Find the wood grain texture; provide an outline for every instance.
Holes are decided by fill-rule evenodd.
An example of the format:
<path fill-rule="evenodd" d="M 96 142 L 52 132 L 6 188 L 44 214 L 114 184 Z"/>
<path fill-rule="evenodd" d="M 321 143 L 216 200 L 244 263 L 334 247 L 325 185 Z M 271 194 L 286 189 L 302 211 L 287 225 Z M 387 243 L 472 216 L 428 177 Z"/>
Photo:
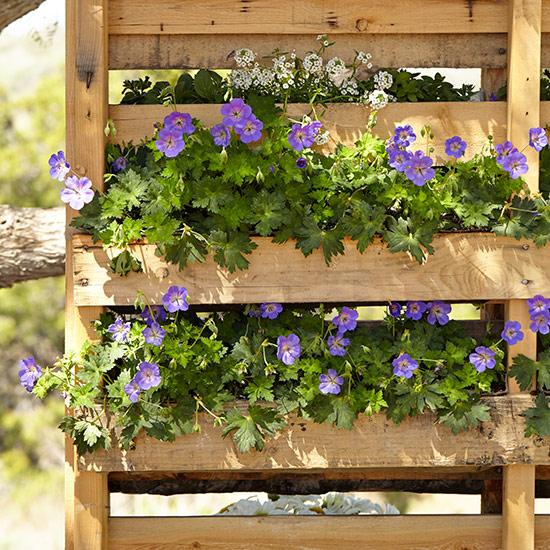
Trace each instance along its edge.
<path fill-rule="evenodd" d="M 379 112 L 375 133 L 384 139 L 388 138 L 398 124 L 411 124 L 418 132 L 423 126 L 430 125 L 434 135 L 433 146 L 435 150 L 433 156 L 437 162 L 445 162 L 449 159 L 444 150 L 444 141 L 455 135 L 459 135 L 468 142 L 466 159 L 479 152 L 488 144 L 488 135 L 492 135 L 497 144 L 506 138 L 506 108 L 504 102 L 441 102 L 439 103 L 402 103 L 389 105 Z M 163 121 L 164 117 L 174 109 L 170 106 L 148 105 L 110 105 L 109 116 L 113 121 L 117 130 L 115 142 L 119 143 L 132 141 L 138 144 L 143 138 L 153 136 L 155 124 Z M 330 134 L 330 142 L 326 150 L 333 149 L 337 143 L 353 144 L 366 131 L 370 110 L 364 106 L 344 104 L 332 104 L 326 107 L 317 106 L 315 112 Z M 201 121 L 204 126 L 209 127 L 221 122 L 220 105 L 178 105 L 176 109 L 190 114 Z M 305 114 L 312 114 L 312 107 L 307 104 L 290 104 L 287 111 L 289 118 L 296 119 Z M 419 142 L 419 147 L 425 145 Z"/>
<path fill-rule="evenodd" d="M 131 34 L 121 35 L 117 34 L 110 37 L 109 69 L 175 69 L 214 68 L 218 69 L 235 67 L 233 52 L 240 48 L 251 48 L 260 58 L 271 55 L 276 48 L 282 51 L 295 51 L 301 57 L 317 47 L 316 34 L 300 35 L 278 34 L 265 35 L 251 34 L 218 34 L 213 41 L 211 34 L 159 34 L 153 35 Z M 349 62 L 355 51 L 367 49 L 372 55 L 373 68 L 427 67 L 456 68 L 483 67 L 504 69 L 506 65 L 507 37 L 505 33 L 496 34 L 371 34 L 367 40 L 361 33 L 351 34 L 339 34 L 334 45 L 330 48 L 325 56 L 337 56 Z M 550 36 L 544 35 L 543 56 L 547 61 L 550 57 Z"/>
<path fill-rule="evenodd" d="M 442 516 L 411 516 L 382 516 L 260 517 L 199 517 L 195 518 L 155 517 L 144 518 L 134 517 L 113 517 L 110 521 L 109 549 L 118 550 L 150 549 L 161 550 L 189 550 L 199 548 L 203 550 L 286 550 L 290 549 L 311 550 L 331 550 L 336 547 L 345 550 L 356 548 L 372 550 L 476 550 L 501 550 L 500 531 L 502 524 L 501 516 L 450 515 Z M 550 546 L 550 516 L 536 516 L 536 550 L 548 550 Z"/>
<path fill-rule="evenodd" d="M 486 403 L 490 406 L 492 419 L 480 428 L 453 435 L 448 428 L 436 423 L 433 415 L 425 414 L 397 425 L 382 415 L 358 418 L 352 430 L 341 430 L 326 424 L 316 424 L 300 419 L 291 419 L 289 427 L 266 442 L 265 450 L 239 453 L 231 438 L 222 438 L 220 427 L 214 427 L 210 419 L 200 415 L 201 432 L 180 437 L 174 442 L 162 442 L 142 435 L 138 437 L 135 450 L 123 451 L 117 448 L 79 457 L 79 467 L 84 470 L 108 472 L 123 471 L 192 471 L 277 470 L 297 470 L 345 468 L 381 468 L 462 467 L 466 466 L 479 467 L 501 466 L 505 464 L 527 464 L 550 465 L 550 439 L 538 441 L 524 436 L 524 420 L 519 414 L 533 403 L 531 396 L 518 396 L 513 398 L 501 397 L 486 398 Z"/>
<path fill-rule="evenodd" d="M 191 304 L 211 304 L 258 303 L 269 301 L 292 303 L 306 303 L 326 301 L 329 296 L 331 302 L 383 302 L 391 300 L 455 300 L 527 299 L 536 294 L 550 295 L 550 281 L 547 275 L 550 268 L 550 247 L 538 249 L 527 242 L 485 234 L 439 234 L 434 240 L 435 252 L 423 266 L 403 253 L 392 253 L 380 242 L 374 243 L 361 255 L 352 241 L 345 240 L 345 254 L 336 258 L 328 268 L 319 250 L 306 257 L 291 242 L 281 245 L 271 243 L 270 238 L 255 238 L 258 247 L 249 257 L 251 263 L 247 270 L 231 274 L 217 265 L 210 256 L 204 263 L 194 263 L 181 271 L 175 265 L 166 263 L 155 255 L 155 245 L 133 245 L 132 250 L 142 263 L 144 271 L 123 277 L 110 272 L 108 259 L 117 253 L 112 249 L 105 251 L 101 245 L 93 245 L 88 236 L 74 236 L 75 304 L 82 306 L 132 305 L 138 291 L 143 292 L 151 304 L 161 303 L 161 297 L 171 284 L 188 287 Z"/>

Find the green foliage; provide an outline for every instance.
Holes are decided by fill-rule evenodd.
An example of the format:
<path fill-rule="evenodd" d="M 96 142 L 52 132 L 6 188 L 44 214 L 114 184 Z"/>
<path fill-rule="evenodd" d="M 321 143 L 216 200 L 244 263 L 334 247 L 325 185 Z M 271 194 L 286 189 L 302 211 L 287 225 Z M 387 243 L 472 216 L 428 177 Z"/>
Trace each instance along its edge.
<path fill-rule="evenodd" d="M 395 422 L 430 411 L 455 432 L 473 427 L 488 419 L 488 410 L 481 400 L 483 395 L 504 386 L 504 354 L 496 337 L 488 333 L 482 343 L 494 347 L 498 366 L 481 374 L 467 361 L 478 342 L 464 333 L 464 325 L 454 321 L 444 326 L 431 326 L 428 322 L 389 317 L 378 326 L 360 326 L 347 336 L 352 340 L 344 358 L 331 355 L 327 340 L 336 330 L 322 305 L 314 309 L 285 310 L 274 320 L 248 316 L 249 309 L 203 314 L 180 312 L 162 323 L 167 335 L 160 346 L 147 344 L 142 333 L 146 325 L 141 316 L 128 315 L 131 327 L 126 343 L 114 343 L 106 329 L 115 318 L 111 312 L 95 324 L 104 341 L 85 345 L 80 357 L 67 356 L 45 371 L 33 391 L 40 399 L 53 390 L 66 392 L 68 405 L 76 410 L 74 416 L 63 419 L 61 429 L 73 437 L 80 453 L 109 447 L 114 431 L 122 448 L 129 448 L 140 430 L 157 439 L 172 440 L 178 435 L 198 430 L 197 413 L 204 412 L 223 428 L 223 435 L 232 437 L 241 452 L 264 448 L 265 440 L 287 425 L 289 413 L 319 422 L 329 422 L 342 429 L 350 429 L 358 415 L 384 412 Z M 161 384 L 141 393 L 137 402 L 132 403 L 124 390 L 142 361 L 154 362 L 160 366 Z M 277 357 L 277 337 L 291 333 L 299 335 L 302 354 L 292 365 L 285 365 Z M 393 375 L 392 361 L 401 353 L 409 353 L 420 365 L 410 380 Z M 339 395 L 324 395 L 319 388 L 319 376 L 333 368 L 345 379 Z M 76 378 L 71 374 L 75 364 L 79 366 Z M 245 406 L 234 406 L 240 400 L 247 402 Z"/>

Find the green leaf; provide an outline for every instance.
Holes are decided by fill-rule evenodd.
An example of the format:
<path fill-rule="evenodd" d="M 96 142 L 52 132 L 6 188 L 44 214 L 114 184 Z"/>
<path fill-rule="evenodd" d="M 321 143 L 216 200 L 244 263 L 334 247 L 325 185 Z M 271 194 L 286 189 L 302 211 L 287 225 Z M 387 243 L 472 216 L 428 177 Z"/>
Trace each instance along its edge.
<path fill-rule="evenodd" d="M 538 363 L 522 354 L 515 356 L 509 374 L 517 380 L 520 388 L 523 391 L 530 390 L 536 377 L 538 370 Z"/>
<path fill-rule="evenodd" d="M 332 406 L 333 410 L 331 414 L 327 417 L 327 421 L 334 423 L 338 428 L 349 429 L 353 428 L 353 423 L 356 417 L 355 413 L 351 407 L 348 399 L 344 397 L 340 397 L 332 399 Z"/>
<path fill-rule="evenodd" d="M 249 237 L 248 235 L 240 232 L 235 232 L 227 233 L 220 230 L 216 230 L 211 232 L 209 239 L 214 253 L 214 258 L 219 265 L 227 268 L 231 273 L 239 269 L 245 270 L 248 266 L 249 262 L 244 256 L 244 254 L 250 254 L 257 246 Z"/>
<path fill-rule="evenodd" d="M 536 398 L 535 402 L 535 406 L 525 411 L 524 415 L 526 419 L 526 423 L 525 432 L 526 436 L 530 436 L 534 435 L 544 437 L 550 436 L 550 399 L 542 393 L 539 393 Z"/>
<path fill-rule="evenodd" d="M 458 434 L 460 432 L 477 426 L 480 422 L 484 422 L 490 420 L 490 412 L 488 406 L 480 403 L 475 404 L 467 403 L 462 403 L 440 418 L 440 422 L 448 426 L 454 434 Z"/>
<path fill-rule="evenodd" d="M 433 238 L 435 227 L 435 223 L 424 223 L 419 225 L 419 227 L 414 227 L 412 221 L 401 218 L 390 222 L 389 229 L 384 235 L 391 252 L 397 252 L 401 251 L 408 252 L 421 264 L 427 259 L 427 255 L 434 252 L 431 242 Z"/>
<path fill-rule="evenodd" d="M 196 74 L 194 80 L 194 88 L 198 96 L 206 102 L 212 103 L 223 102 L 224 90 L 222 85 L 223 79 L 218 73 L 210 70 L 201 69 Z"/>
<path fill-rule="evenodd" d="M 307 217 L 304 221 L 303 225 L 296 232 L 298 238 L 296 246 L 301 249 L 305 256 L 309 255 L 315 249 L 322 247 L 324 258 L 327 265 L 330 265 L 332 258 L 336 256 L 344 253 L 343 236 L 343 232 L 335 229 L 329 230 L 323 230 L 318 225 L 311 217 Z"/>
<path fill-rule="evenodd" d="M 122 276 L 126 276 L 131 272 L 143 272 L 142 265 L 139 259 L 132 255 L 132 254 L 129 250 L 125 250 L 112 258 L 109 264 L 110 268 L 113 272 L 118 274 Z"/>

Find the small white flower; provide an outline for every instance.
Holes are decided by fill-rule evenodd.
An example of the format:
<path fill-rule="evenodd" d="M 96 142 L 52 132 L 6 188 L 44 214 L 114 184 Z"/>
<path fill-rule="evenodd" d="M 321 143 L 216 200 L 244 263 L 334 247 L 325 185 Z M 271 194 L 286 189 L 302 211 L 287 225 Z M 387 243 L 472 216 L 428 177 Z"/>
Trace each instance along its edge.
<path fill-rule="evenodd" d="M 237 66 L 242 67 L 247 67 L 251 65 L 255 61 L 256 57 L 255 53 L 251 50 L 247 48 L 241 48 L 235 52 L 235 56 L 234 56 Z"/>
<path fill-rule="evenodd" d="M 370 93 L 366 99 L 367 104 L 374 110 L 378 110 L 383 108 L 388 105 L 389 100 L 389 96 L 385 91 L 381 90 L 375 90 Z"/>
<path fill-rule="evenodd" d="M 315 143 L 318 145 L 323 145 L 329 142 L 329 134 L 328 130 L 323 132 L 318 132 L 318 133 L 315 138 Z"/>
<path fill-rule="evenodd" d="M 393 83 L 393 77 L 389 72 L 385 71 L 378 71 L 374 76 L 374 81 L 377 88 L 381 90 L 385 90 L 391 87 Z"/>
<path fill-rule="evenodd" d="M 303 61 L 303 65 L 304 69 L 307 73 L 314 74 L 319 74 L 322 70 L 323 60 L 320 56 L 315 53 L 311 53 L 306 55 Z"/>

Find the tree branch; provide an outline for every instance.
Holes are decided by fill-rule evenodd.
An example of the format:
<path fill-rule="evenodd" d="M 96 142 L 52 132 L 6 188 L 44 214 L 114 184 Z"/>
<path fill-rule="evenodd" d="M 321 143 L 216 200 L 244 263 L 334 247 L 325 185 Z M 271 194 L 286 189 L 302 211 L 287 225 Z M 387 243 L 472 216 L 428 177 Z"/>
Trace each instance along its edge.
<path fill-rule="evenodd" d="M 60 275 L 64 273 L 65 245 L 65 207 L 60 207 L 48 209 L 36 208 L 18 208 L 7 205 L 0 205 L 0 288 L 12 286 L 16 282 Z"/>
<path fill-rule="evenodd" d="M 37 8 L 45 0 L 2 0 L 0 3 L 0 30 L 8 26 L 9 24 L 23 16 L 29 12 Z"/>

